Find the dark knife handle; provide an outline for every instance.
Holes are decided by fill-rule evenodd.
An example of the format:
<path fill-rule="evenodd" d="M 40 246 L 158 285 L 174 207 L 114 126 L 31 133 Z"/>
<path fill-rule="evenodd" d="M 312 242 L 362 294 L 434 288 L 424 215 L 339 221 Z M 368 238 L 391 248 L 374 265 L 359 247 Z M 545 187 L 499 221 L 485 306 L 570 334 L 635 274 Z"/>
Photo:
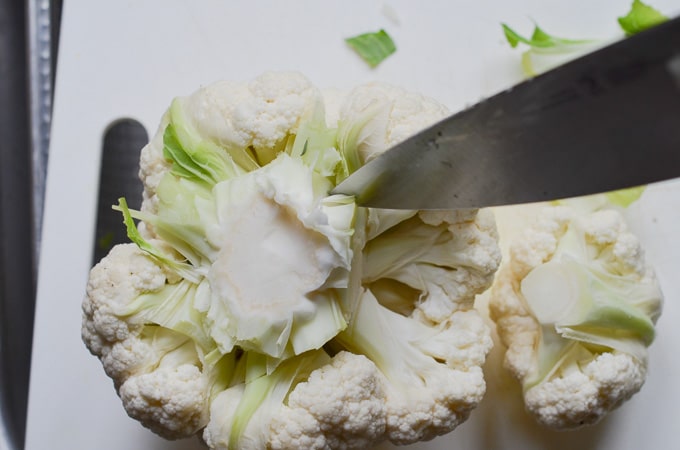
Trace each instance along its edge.
<path fill-rule="evenodd" d="M 138 209 L 141 205 L 143 186 L 139 178 L 139 164 L 140 150 L 148 141 L 148 135 L 143 126 L 133 119 L 121 119 L 111 124 L 104 135 L 101 161 L 95 239 L 93 253 L 93 265 L 105 256 L 114 245 L 128 241 L 121 213 L 112 209 L 113 205 L 118 204 L 118 198 L 125 197 L 130 209 Z"/>

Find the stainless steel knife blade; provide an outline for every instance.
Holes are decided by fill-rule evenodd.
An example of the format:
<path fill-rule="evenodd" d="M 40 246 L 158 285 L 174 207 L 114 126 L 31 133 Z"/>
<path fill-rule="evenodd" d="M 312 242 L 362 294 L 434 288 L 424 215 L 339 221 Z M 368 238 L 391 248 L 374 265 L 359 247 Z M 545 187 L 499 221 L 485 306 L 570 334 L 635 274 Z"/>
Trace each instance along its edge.
<path fill-rule="evenodd" d="M 442 121 L 397 145 L 362 167 L 337 186 L 333 192 L 354 195 L 360 205 L 396 209 L 456 209 L 542 201 L 585 195 L 651 183 L 680 176 L 680 17 L 636 35 L 622 40 L 522 83 Z"/>

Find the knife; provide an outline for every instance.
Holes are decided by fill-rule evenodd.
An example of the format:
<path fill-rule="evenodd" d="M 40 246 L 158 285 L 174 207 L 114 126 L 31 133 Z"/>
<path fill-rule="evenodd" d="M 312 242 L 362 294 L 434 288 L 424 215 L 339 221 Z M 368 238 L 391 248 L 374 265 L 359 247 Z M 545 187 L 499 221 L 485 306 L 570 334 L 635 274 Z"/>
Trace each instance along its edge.
<path fill-rule="evenodd" d="M 120 212 L 114 210 L 110 207 L 118 202 L 118 198 L 123 197 L 128 198 L 128 206 L 138 210 L 141 206 L 143 186 L 138 174 L 139 168 L 140 150 L 149 141 L 147 132 L 143 126 L 135 120 L 126 118 L 116 121 L 108 126 L 104 135 L 101 156 L 96 225 L 95 226 L 95 242 L 92 258 L 92 265 L 97 263 L 108 254 L 113 246 L 120 243 L 129 242 L 125 227 L 121 225 L 122 219 Z"/>
<path fill-rule="evenodd" d="M 446 209 L 471 208 L 552 200 L 603 192 L 680 177 L 680 17 L 624 39 L 515 86 L 439 122 L 388 150 L 352 174 L 332 191 L 355 196 L 359 205 L 395 209 Z"/>

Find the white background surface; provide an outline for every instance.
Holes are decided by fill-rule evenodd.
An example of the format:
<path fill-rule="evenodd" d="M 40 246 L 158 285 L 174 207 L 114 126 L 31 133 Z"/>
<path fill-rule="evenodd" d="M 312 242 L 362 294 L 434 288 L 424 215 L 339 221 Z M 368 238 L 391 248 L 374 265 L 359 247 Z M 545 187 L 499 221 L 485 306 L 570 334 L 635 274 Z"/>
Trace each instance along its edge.
<path fill-rule="evenodd" d="M 610 37 L 619 32 L 615 18 L 628 10 L 629 0 L 497 1 L 452 0 L 444 1 L 230 1 L 226 0 L 176 1 L 116 1 L 66 0 L 64 4 L 38 297 L 26 448 L 30 450 L 199 449 L 195 440 L 166 443 L 127 417 L 98 360 L 89 354 L 80 340 L 81 305 L 92 252 L 101 144 L 105 127 L 117 118 L 132 117 L 142 121 L 151 135 L 173 96 L 188 94 L 200 86 L 219 79 L 247 80 L 267 70 L 291 69 L 303 72 L 319 87 L 349 87 L 368 80 L 387 81 L 434 97 L 455 110 L 520 81 L 519 54 L 505 44 L 499 23 L 503 21 L 529 34 L 534 19 L 550 32 L 567 37 Z M 652 186 L 632 212 L 632 220 L 656 266 L 667 300 L 651 352 L 649 379 L 642 391 L 620 410 L 595 427 L 567 433 L 546 432 L 531 423 L 521 408 L 519 387 L 499 375 L 498 348 L 493 351 L 486 369 L 489 392 L 470 420 L 449 435 L 408 449 L 603 449 L 678 448 L 674 437 L 680 418 L 680 360 L 677 356 L 680 316 L 680 182 Z M 385 27 L 395 40 L 399 51 L 375 70 L 370 70 L 343 42 L 344 37 Z M 649 0 L 667 14 L 678 13 L 677 0 Z M 384 12 L 385 5 L 398 17 L 398 24 Z"/>

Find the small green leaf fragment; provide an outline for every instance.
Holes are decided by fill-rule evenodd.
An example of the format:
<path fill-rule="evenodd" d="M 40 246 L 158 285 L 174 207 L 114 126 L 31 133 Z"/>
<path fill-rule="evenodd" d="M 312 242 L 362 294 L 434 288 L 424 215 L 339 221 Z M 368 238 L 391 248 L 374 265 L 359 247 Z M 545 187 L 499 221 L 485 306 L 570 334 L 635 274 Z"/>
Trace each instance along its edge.
<path fill-rule="evenodd" d="M 599 46 L 598 41 L 590 39 L 570 39 L 558 37 L 550 34 L 536 24 L 530 37 L 525 37 L 514 30 L 507 25 L 503 23 L 501 25 L 506 39 L 511 47 L 515 48 L 522 44 L 530 47 L 523 52 L 521 62 L 523 71 L 527 76 L 532 77 L 549 70 L 593 50 Z"/>
<path fill-rule="evenodd" d="M 536 46 L 540 43 L 544 43 L 552 45 L 556 45 L 554 44 L 555 39 L 550 35 L 544 31 L 538 26 L 536 25 L 532 34 L 531 40 Z"/>
<path fill-rule="evenodd" d="M 366 61 L 370 67 L 374 68 L 396 51 L 396 46 L 393 40 L 385 30 L 382 29 L 377 32 L 366 33 L 345 39 L 346 43 L 358 53 L 360 57 Z"/>
<path fill-rule="evenodd" d="M 634 0 L 630 10 L 626 15 L 618 18 L 618 21 L 621 27 L 628 36 L 630 36 L 657 25 L 668 20 L 666 16 L 654 8 L 646 4 L 639 0 Z"/>
<path fill-rule="evenodd" d="M 97 244 L 99 249 L 107 251 L 108 250 L 112 247 L 114 239 L 115 234 L 111 231 L 109 231 L 99 238 Z"/>
<path fill-rule="evenodd" d="M 151 254 L 155 253 L 155 249 L 143 238 L 139 232 L 131 214 L 130 210 L 124 197 L 120 197 L 118 206 L 113 208 L 123 213 L 123 219 L 126 229 L 128 238 L 141 249 Z"/>
<path fill-rule="evenodd" d="M 620 207 L 625 208 L 629 207 L 629 206 L 640 198 L 645 190 L 646 186 L 640 186 L 609 192 L 605 194 L 610 203 Z"/>
<path fill-rule="evenodd" d="M 527 39 L 520 35 L 506 24 L 501 24 L 504 32 L 505 37 L 508 42 L 514 49 L 520 42 L 529 43 Z"/>

